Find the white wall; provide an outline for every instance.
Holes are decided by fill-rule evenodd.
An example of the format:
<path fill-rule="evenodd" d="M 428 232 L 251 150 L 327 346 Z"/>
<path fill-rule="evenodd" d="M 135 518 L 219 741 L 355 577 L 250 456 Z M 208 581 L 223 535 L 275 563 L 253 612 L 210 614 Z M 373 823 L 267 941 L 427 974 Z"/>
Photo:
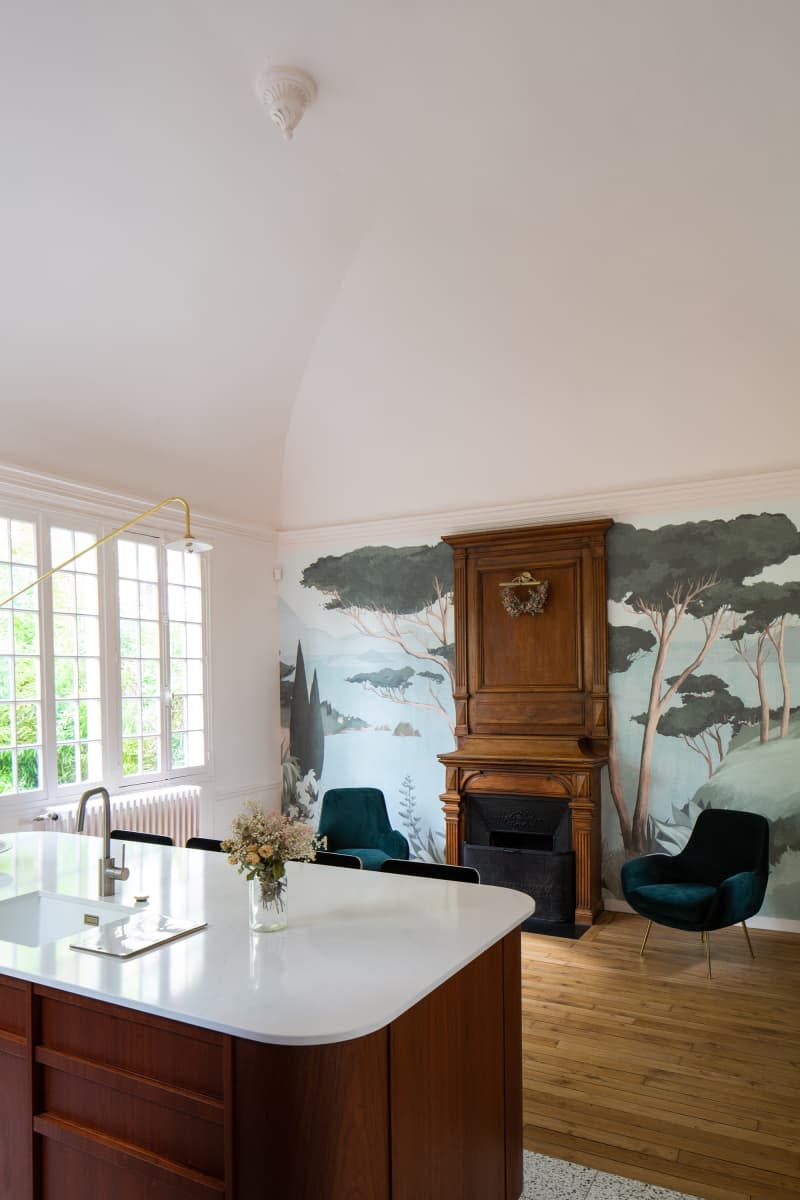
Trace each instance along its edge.
<path fill-rule="evenodd" d="M 209 789 L 210 802 L 206 809 L 210 821 L 209 836 L 226 836 L 231 819 L 246 797 L 253 796 L 270 806 L 279 804 L 280 759 L 279 748 L 277 598 L 273 577 L 274 549 L 272 543 L 231 535 L 215 535 L 210 596 L 210 630 L 211 698 L 213 713 L 214 780 Z"/>

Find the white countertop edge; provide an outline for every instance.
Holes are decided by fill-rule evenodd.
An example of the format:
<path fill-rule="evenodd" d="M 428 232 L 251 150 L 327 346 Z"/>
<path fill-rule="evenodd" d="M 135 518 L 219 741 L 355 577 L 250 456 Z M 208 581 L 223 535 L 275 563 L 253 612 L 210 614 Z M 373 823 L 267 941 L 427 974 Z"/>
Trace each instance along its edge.
<path fill-rule="evenodd" d="M 303 1037 L 275 1035 L 267 1035 L 261 1031 L 222 1023 L 177 1009 L 166 1009 L 109 995 L 101 991 L 45 979 L 40 976 L 3 967 L 0 974 L 42 987 L 99 1001 L 110 1005 L 260 1043 L 289 1046 L 325 1045 L 342 1043 L 364 1037 L 384 1029 L 447 981 L 520 926 L 534 912 L 535 904 L 526 894 L 515 892 L 524 902 L 525 911 L 518 921 L 514 921 L 498 936 L 490 938 L 462 962 L 458 970 L 444 973 L 416 994 L 410 1001 L 376 1023 L 367 1023 L 362 1026 Z M 286 936 L 286 931 L 254 935 L 265 938 L 278 938 Z M 201 930 L 189 937 L 202 935 Z"/>

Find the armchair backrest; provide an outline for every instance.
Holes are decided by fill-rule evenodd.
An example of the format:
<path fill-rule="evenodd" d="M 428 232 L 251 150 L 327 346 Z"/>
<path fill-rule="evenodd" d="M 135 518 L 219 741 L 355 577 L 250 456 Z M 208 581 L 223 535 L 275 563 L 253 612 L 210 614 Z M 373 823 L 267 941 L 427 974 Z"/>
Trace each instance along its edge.
<path fill-rule="evenodd" d="M 757 871 L 767 877 L 769 870 L 769 822 L 759 814 L 727 809 L 706 809 L 700 813 L 686 846 L 679 856 L 681 868 L 695 879 L 717 886 L 725 879 L 740 872 Z"/>
<path fill-rule="evenodd" d="M 352 847 L 378 847 L 391 828 L 384 796 L 381 790 L 374 788 L 342 788 L 328 790 L 323 798 L 318 829 L 318 835 L 327 837 L 328 850 Z"/>

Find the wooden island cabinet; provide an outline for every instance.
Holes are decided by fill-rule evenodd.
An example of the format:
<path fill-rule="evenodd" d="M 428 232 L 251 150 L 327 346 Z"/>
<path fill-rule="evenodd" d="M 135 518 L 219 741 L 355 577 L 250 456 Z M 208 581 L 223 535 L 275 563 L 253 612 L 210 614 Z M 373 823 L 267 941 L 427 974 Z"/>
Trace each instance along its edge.
<path fill-rule="evenodd" d="M 168 946 L 144 956 L 163 982 L 135 1006 L 88 994 L 87 981 L 132 984 L 131 962 L 101 962 L 61 946 L 43 959 L 42 980 L 0 973 L 0 1195 L 6 1200 L 78 1200 L 90 1195 L 118 1200 L 445 1200 L 518 1200 L 522 1187 L 520 918 L 527 912 L 524 897 L 498 906 L 498 890 L 424 880 L 395 881 L 310 866 L 301 878 L 317 896 L 297 905 L 296 930 L 252 936 L 248 951 L 257 968 L 238 980 L 229 957 L 227 986 L 241 994 L 242 1025 L 253 1025 L 253 990 L 261 992 L 262 1027 L 245 1034 L 164 1016 Z M 398 1010 L 385 1024 L 361 1034 L 364 1010 L 353 991 L 353 1028 L 341 1027 L 336 1007 L 347 994 L 333 979 L 326 1004 L 324 978 L 306 980 L 328 1022 L 301 1038 L 291 1033 L 293 1013 L 278 1011 L 292 999 L 291 964 L 308 966 L 327 944 L 306 921 L 324 900 L 329 941 L 340 951 L 347 931 L 330 919 L 332 907 L 353 924 L 354 953 L 369 952 L 354 904 L 362 886 L 365 923 L 397 930 L 398 897 L 408 897 L 407 923 L 424 922 L 439 933 L 419 940 L 421 958 L 429 962 L 438 936 L 476 920 L 484 941 L 487 922 L 477 898 L 482 891 L 506 928 L 410 1005 L 400 996 Z M 184 941 L 184 969 L 215 928 L 212 918 L 207 931 Z M 68 986 L 54 986 L 46 977 L 61 962 L 74 970 Z M 139 967 L 135 986 L 147 989 L 150 970 Z M 350 964 L 353 989 L 362 988 L 362 974 Z M 147 854 L 192 854 L 147 846 Z M 218 1009 L 225 980 L 216 980 Z"/>

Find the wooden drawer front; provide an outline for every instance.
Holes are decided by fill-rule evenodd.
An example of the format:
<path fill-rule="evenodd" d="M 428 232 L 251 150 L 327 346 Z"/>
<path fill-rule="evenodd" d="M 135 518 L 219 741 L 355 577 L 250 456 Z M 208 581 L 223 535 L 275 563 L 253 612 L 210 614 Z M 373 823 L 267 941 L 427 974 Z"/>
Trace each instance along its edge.
<path fill-rule="evenodd" d="M 40 1044 L 51 1049 L 154 1079 L 175 1087 L 221 1100 L 223 1096 L 223 1037 L 219 1034 L 76 996 L 36 988 L 40 998 Z"/>
<path fill-rule="evenodd" d="M 517 730 L 529 733 L 572 730 L 582 731 L 585 723 L 585 702 L 581 695 L 523 692 L 514 695 L 480 692 L 470 701 L 469 710 L 470 731 L 474 733 Z"/>
<path fill-rule="evenodd" d="M 0 1035 L 5 1032 L 21 1038 L 25 1038 L 27 1025 L 26 1019 L 30 1000 L 30 985 L 23 982 L 4 979 L 0 984 Z"/>
<path fill-rule="evenodd" d="M 107 1071 L 104 1084 L 64 1070 L 46 1067 L 41 1070 L 40 1115 L 57 1117 L 102 1135 L 106 1135 L 132 1148 L 144 1150 L 201 1173 L 222 1180 L 224 1175 L 222 1107 L 215 1109 L 207 1103 L 208 1113 L 192 1112 L 189 1103 L 180 1111 L 169 1105 L 170 1096 L 166 1089 L 151 1088 L 152 1100 L 141 1094 L 143 1088 L 119 1073 Z"/>
<path fill-rule="evenodd" d="M 224 1195 L 220 1186 L 188 1178 L 175 1177 L 158 1163 L 130 1162 L 112 1146 L 69 1144 L 76 1139 L 66 1131 L 55 1131 L 59 1136 L 40 1138 L 41 1154 L 41 1200 L 84 1200 L 88 1197 L 106 1200 L 216 1200 Z"/>

